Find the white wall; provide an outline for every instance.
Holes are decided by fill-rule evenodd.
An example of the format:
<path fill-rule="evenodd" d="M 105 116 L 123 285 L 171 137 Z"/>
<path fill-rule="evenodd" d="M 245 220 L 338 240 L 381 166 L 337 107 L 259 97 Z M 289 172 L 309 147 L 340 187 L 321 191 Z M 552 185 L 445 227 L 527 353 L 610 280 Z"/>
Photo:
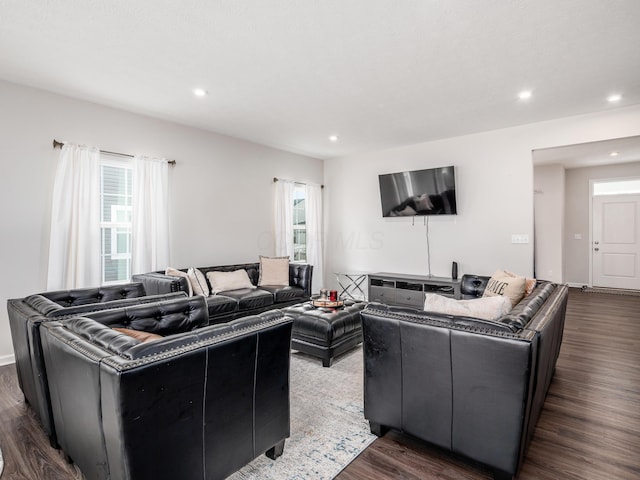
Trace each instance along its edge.
<path fill-rule="evenodd" d="M 564 167 L 560 165 L 545 165 L 534 167 L 534 223 L 535 227 L 534 238 L 535 277 L 560 283 L 564 282 L 564 235 L 565 171 Z"/>
<path fill-rule="evenodd" d="M 591 200 L 590 185 L 590 180 L 601 179 L 609 179 L 629 177 L 640 177 L 640 162 L 635 162 L 594 167 L 567 169 L 565 179 L 566 185 L 565 189 L 566 193 L 566 226 L 564 235 L 565 251 L 565 260 L 566 282 L 572 284 L 591 285 L 589 274 L 589 262 L 591 253 L 590 240 L 589 204 Z M 582 238 L 578 239 L 573 238 L 575 234 L 580 234 Z"/>
<path fill-rule="evenodd" d="M 431 274 L 442 276 L 450 275 L 451 261 L 459 262 L 459 272 L 489 275 L 497 268 L 505 268 L 524 275 L 533 275 L 533 178 L 532 151 L 536 149 L 636 135 L 640 134 L 640 105 L 593 114 L 566 118 L 352 156 L 325 162 L 327 262 L 326 270 L 330 286 L 337 285 L 330 273 L 347 270 L 382 271 L 422 274 L 428 273 L 427 265 L 425 229 L 420 218 L 416 219 L 416 226 L 412 226 L 412 219 L 382 219 L 377 174 L 447 165 L 456 165 L 458 216 L 432 217 L 430 221 L 431 255 Z M 511 244 L 511 236 L 515 234 L 529 234 L 530 244 Z"/>
<path fill-rule="evenodd" d="M 177 166 L 170 170 L 171 222 L 171 261 L 175 267 L 200 266 L 257 261 L 259 254 L 273 254 L 272 227 L 273 223 L 272 180 L 274 176 L 303 182 L 323 183 L 323 161 L 289 153 L 220 135 L 0 81 L 0 158 L 2 169 L 0 184 L 2 265 L 4 273 L 0 281 L 0 363 L 12 360 L 12 349 L 5 300 L 46 290 L 51 191 L 59 151 L 52 148 L 53 139 L 93 145 L 106 150 L 159 156 L 177 160 Z"/>

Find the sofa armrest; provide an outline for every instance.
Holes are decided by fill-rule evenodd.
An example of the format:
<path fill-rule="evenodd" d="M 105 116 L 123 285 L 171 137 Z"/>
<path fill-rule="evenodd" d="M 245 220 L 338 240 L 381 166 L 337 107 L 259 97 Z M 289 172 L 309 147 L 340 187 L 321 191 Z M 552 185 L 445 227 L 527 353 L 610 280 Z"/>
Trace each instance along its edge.
<path fill-rule="evenodd" d="M 466 299 L 482 297 L 486 286 L 490 278 L 491 277 L 486 276 L 482 276 L 466 274 L 461 277 L 461 284 L 460 289 L 462 298 Z"/>
<path fill-rule="evenodd" d="M 148 295 L 163 294 L 182 291 L 188 292 L 187 278 L 169 275 L 159 272 L 149 272 L 151 273 L 138 274 L 132 275 L 132 280 L 143 284 Z"/>
<path fill-rule="evenodd" d="M 312 285 L 313 265 L 297 263 L 290 263 L 289 268 L 290 286 L 294 286 L 302 288 L 305 292 L 305 296 L 311 297 L 312 291 Z"/>

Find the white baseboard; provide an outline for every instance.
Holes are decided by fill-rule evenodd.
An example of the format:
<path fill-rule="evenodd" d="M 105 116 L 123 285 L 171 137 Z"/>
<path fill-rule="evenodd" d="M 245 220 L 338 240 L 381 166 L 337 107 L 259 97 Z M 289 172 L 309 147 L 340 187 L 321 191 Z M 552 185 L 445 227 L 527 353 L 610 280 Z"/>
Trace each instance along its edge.
<path fill-rule="evenodd" d="M 588 287 L 589 286 L 583 283 L 576 283 L 568 282 L 567 284 L 569 287 L 578 288 Z"/>
<path fill-rule="evenodd" d="M 8 365 L 14 363 L 15 363 L 15 357 L 12 353 L 11 355 L 0 356 L 0 366 Z"/>

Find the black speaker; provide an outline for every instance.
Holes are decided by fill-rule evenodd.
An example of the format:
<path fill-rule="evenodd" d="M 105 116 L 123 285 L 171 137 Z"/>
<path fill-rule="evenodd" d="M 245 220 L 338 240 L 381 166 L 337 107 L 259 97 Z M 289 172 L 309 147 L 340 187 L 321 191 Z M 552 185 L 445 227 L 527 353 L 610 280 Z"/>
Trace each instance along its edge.
<path fill-rule="evenodd" d="M 458 275 L 458 265 L 456 261 L 452 262 L 452 271 L 451 275 L 453 280 L 457 279 Z"/>

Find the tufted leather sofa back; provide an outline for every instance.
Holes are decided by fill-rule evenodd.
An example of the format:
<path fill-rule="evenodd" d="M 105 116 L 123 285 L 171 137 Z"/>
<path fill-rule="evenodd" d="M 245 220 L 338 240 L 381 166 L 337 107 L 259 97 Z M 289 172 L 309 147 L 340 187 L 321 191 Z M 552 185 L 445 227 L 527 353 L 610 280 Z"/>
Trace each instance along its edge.
<path fill-rule="evenodd" d="M 205 299 L 201 295 L 193 297 L 183 297 L 171 302 L 154 303 L 134 305 L 119 309 L 104 310 L 84 315 L 110 328 L 126 328 L 153 333 L 164 336 L 192 330 L 208 325 L 208 311 Z"/>
<path fill-rule="evenodd" d="M 313 266 L 308 264 L 289 263 L 289 285 L 298 287 L 303 289 L 307 297 L 311 296 Z M 242 269 L 246 270 L 251 281 L 254 285 L 258 285 L 259 277 L 260 276 L 259 263 L 247 263 L 245 264 L 240 264 L 219 266 L 201 267 L 198 269 L 206 276 L 206 272 L 217 271 L 228 272 Z M 211 287 L 207 278 L 209 289 Z"/>
<path fill-rule="evenodd" d="M 78 306 L 88 304 L 105 302 L 130 298 L 140 297 L 146 294 L 142 283 L 135 283 L 106 286 L 95 288 L 76 289 L 42 293 L 41 295 L 64 307 Z"/>

